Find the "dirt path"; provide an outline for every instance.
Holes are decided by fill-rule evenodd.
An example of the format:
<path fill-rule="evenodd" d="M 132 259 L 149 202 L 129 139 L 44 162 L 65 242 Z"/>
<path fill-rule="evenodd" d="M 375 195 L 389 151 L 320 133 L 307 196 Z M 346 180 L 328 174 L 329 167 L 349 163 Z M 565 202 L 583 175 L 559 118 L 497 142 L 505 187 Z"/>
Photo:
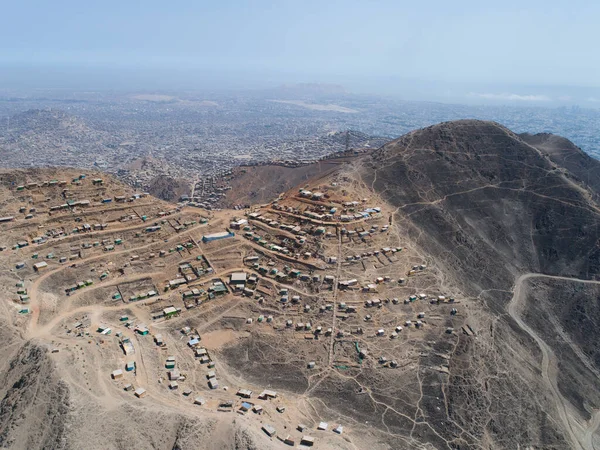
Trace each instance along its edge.
<path fill-rule="evenodd" d="M 594 437 L 600 425 L 600 410 L 597 410 L 592 416 L 592 418 L 589 423 L 588 426 L 584 432 L 584 448 L 589 449 L 596 450 L 596 447 L 594 443 Z"/>
<path fill-rule="evenodd" d="M 523 321 L 520 315 L 521 309 L 524 299 L 521 289 L 524 281 L 533 278 L 543 278 L 600 285 L 600 281 L 579 279 L 534 273 L 528 273 L 520 276 L 516 281 L 513 292 L 513 296 L 507 307 L 508 312 L 518 325 L 522 329 L 533 338 L 540 348 L 542 355 L 541 369 L 543 378 L 553 394 L 559 416 L 571 441 L 573 448 L 585 450 L 595 450 L 593 442 L 594 435 L 600 425 L 600 411 L 595 412 L 586 427 L 577 420 L 577 414 L 570 403 L 561 394 L 557 384 L 557 359 L 553 351 L 535 331 Z"/>
<path fill-rule="evenodd" d="M 336 331 L 335 330 L 337 311 L 337 300 L 339 292 L 339 288 L 338 287 L 340 279 L 341 272 L 342 254 L 342 247 L 341 234 L 338 230 L 337 258 L 337 262 L 336 273 L 333 288 L 333 307 L 332 330 L 330 344 L 328 354 L 328 364 L 329 368 L 333 363 L 334 359 L 334 348 Z"/>
<path fill-rule="evenodd" d="M 119 301 L 117 305 L 107 306 L 98 304 L 82 306 L 71 309 L 72 303 L 69 303 L 62 313 L 53 318 L 50 322 L 40 327 L 39 322 L 35 328 L 30 330 L 30 338 L 35 337 L 39 337 L 43 335 L 51 336 L 51 330 L 66 317 L 85 312 L 92 312 L 99 316 L 103 311 L 115 311 L 136 308 L 137 304 L 130 304 Z M 118 284 L 141 280 L 161 275 L 161 272 L 149 273 L 124 277 L 112 283 L 97 286 L 96 289 L 117 285 Z M 91 290 L 86 291 L 90 292 Z"/>

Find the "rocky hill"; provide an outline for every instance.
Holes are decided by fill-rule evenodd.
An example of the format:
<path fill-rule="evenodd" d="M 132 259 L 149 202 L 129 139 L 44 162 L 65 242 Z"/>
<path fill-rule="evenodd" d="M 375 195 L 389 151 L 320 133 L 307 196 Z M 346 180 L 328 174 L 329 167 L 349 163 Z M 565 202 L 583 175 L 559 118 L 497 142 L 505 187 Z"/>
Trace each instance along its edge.
<path fill-rule="evenodd" d="M 594 193 L 600 192 L 600 165 L 597 159 L 591 157 L 573 144 L 571 141 L 562 137 L 547 133 L 542 133 L 538 134 L 522 134 L 518 136 L 532 146 L 539 150 L 558 166 L 568 170 L 567 174 L 575 179 L 579 182 L 589 186 Z"/>
<path fill-rule="evenodd" d="M 296 167 L 269 164 L 254 166 L 245 166 L 234 169 L 233 174 L 229 182 L 231 187 L 222 202 L 225 207 L 232 207 L 239 205 L 251 205 L 267 203 L 277 198 L 280 194 L 299 186 L 303 186 L 309 180 L 326 177 L 338 168 L 341 163 L 338 159 L 334 161 L 321 161 Z"/>
<path fill-rule="evenodd" d="M 441 433 L 447 432 L 450 424 L 464 432 L 473 446 L 515 448 L 526 443 L 543 448 L 590 448 L 597 425 L 600 400 L 598 359 L 588 340 L 597 338 L 598 317 L 595 295 L 579 295 L 582 289 L 591 289 L 600 278 L 600 208 L 597 203 L 600 163 L 590 158 L 568 141 L 552 135 L 518 136 L 499 124 L 479 121 L 459 121 L 440 124 L 410 133 L 384 146 L 363 162 L 362 175 L 364 181 L 397 208 L 394 220 L 445 274 L 448 283 L 456 284 L 481 304 L 478 343 L 463 336 L 451 359 L 449 384 L 441 390 L 433 387 L 423 395 L 446 395 L 451 406 L 444 413 L 429 411 L 436 419 L 430 422 Z"/>
<path fill-rule="evenodd" d="M 174 202 L 178 202 L 183 195 L 189 195 L 190 191 L 190 183 L 181 179 L 177 179 L 167 176 L 157 176 L 150 181 L 148 185 L 148 192 L 154 196 L 163 200 Z"/>

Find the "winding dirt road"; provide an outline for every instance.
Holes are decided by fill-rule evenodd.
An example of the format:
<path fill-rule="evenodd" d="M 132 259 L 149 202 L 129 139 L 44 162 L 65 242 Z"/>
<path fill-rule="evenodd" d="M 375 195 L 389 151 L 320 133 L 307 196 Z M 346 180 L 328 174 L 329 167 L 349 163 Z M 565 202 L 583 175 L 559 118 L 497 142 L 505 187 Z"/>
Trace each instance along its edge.
<path fill-rule="evenodd" d="M 591 450 L 596 450 L 594 443 L 594 436 L 600 425 L 600 410 L 594 412 L 588 424 L 581 422 L 576 411 L 569 401 L 561 395 L 557 382 L 557 359 L 551 347 L 528 325 L 524 322 L 520 315 L 525 297 L 522 292 L 523 283 L 532 278 L 544 278 L 565 281 L 600 285 L 600 281 L 580 279 L 534 273 L 527 273 L 517 278 L 513 291 L 513 296 L 507 307 L 508 312 L 522 330 L 534 339 L 542 353 L 542 361 L 541 368 L 543 379 L 550 389 L 554 398 L 558 413 L 574 449 Z"/>
<path fill-rule="evenodd" d="M 47 272 L 37 278 L 33 283 L 29 289 L 31 316 L 25 335 L 29 337 L 35 335 L 38 326 L 40 311 L 39 288 L 42 282 L 51 276 L 68 269 L 71 264 L 65 264 Z M 79 265 L 98 260 L 111 258 L 124 254 L 131 253 L 154 246 L 165 245 L 158 241 L 153 241 L 139 246 L 112 252 L 108 254 L 103 253 L 83 258 L 77 261 Z M 200 228 L 207 226 L 207 224 L 199 224 L 180 233 L 171 236 L 164 242 L 171 242 L 175 240 L 179 240 L 184 236 L 186 236 Z"/>

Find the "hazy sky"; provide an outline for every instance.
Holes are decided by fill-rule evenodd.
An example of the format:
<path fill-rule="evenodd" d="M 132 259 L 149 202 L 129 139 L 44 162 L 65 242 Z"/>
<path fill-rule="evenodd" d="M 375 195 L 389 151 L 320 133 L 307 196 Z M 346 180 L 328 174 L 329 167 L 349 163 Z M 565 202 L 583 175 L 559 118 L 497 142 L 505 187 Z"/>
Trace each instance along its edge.
<path fill-rule="evenodd" d="M 2 1 L 0 28 L 0 64 L 64 64 L 82 66 L 152 67 L 186 69 L 203 69 L 230 73 L 245 72 L 270 73 L 308 81 L 359 80 L 400 77 L 410 79 L 451 82 L 512 83 L 543 85 L 600 86 L 600 58 L 597 53 L 600 40 L 600 2 L 592 0 L 507 0 L 492 2 L 479 0 L 453 1 L 445 0 L 389 1 L 319 0 L 276 1 L 192 0 L 184 1 L 162 0 L 97 0 Z"/>

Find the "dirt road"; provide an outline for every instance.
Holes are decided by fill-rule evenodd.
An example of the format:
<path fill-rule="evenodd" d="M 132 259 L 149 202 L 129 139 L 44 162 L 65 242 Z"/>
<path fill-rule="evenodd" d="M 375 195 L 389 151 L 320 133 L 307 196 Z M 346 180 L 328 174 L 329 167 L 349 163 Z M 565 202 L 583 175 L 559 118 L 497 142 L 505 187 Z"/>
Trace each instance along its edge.
<path fill-rule="evenodd" d="M 70 265 L 64 265 L 47 272 L 35 280 L 29 290 L 31 313 L 31 318 L 28 325 L 27 335 L 33 335 L 38 325 L 40 310 L 40 302 L 38 296 L 39 287 L 42 282 L 49 277 L 69 268 Z M 76 263 L 81 264 L 105 258 L 113 258 L 119 255 L 138 251 L 149 247 L 161 245 L 161 242 L 152 242 L 139 246 L 105 254 L 100 254 L 81 259 Z M 199 224 L 180 233 L 169 237 L 165 242 L 171 242 L 179 239 L 202 227 L 204 227 L 208 224 Z"/>
<path fill-rule="evenodd" d="M 591 420 L 585 425 L 578 420 L 578 414 L 568 400 L 563 397 L 557 385 L 557 359 L 553 351 L 535 331 L 523 321 L 520 315 L 524 299 L 522 291 L 523 282 L 533 278 L 545 278 L 566 281 L 600 285 L 600 281 L 579 279 L 534 273 L 527 273 L 517 278 L 513 291 L 513 296 L 507 307 L 508 312 L 522 330 L 532 337 L 539 346 L 542 353 L 542 361 L 541 368 L 543 379 L 550 389 L 554 398 L 559 416 L 563 424 L 573 448 L 585 450 L 596 450 L 594 446 L 594 435 L 600 425 L 600 410 L 594 413 Z"/>

